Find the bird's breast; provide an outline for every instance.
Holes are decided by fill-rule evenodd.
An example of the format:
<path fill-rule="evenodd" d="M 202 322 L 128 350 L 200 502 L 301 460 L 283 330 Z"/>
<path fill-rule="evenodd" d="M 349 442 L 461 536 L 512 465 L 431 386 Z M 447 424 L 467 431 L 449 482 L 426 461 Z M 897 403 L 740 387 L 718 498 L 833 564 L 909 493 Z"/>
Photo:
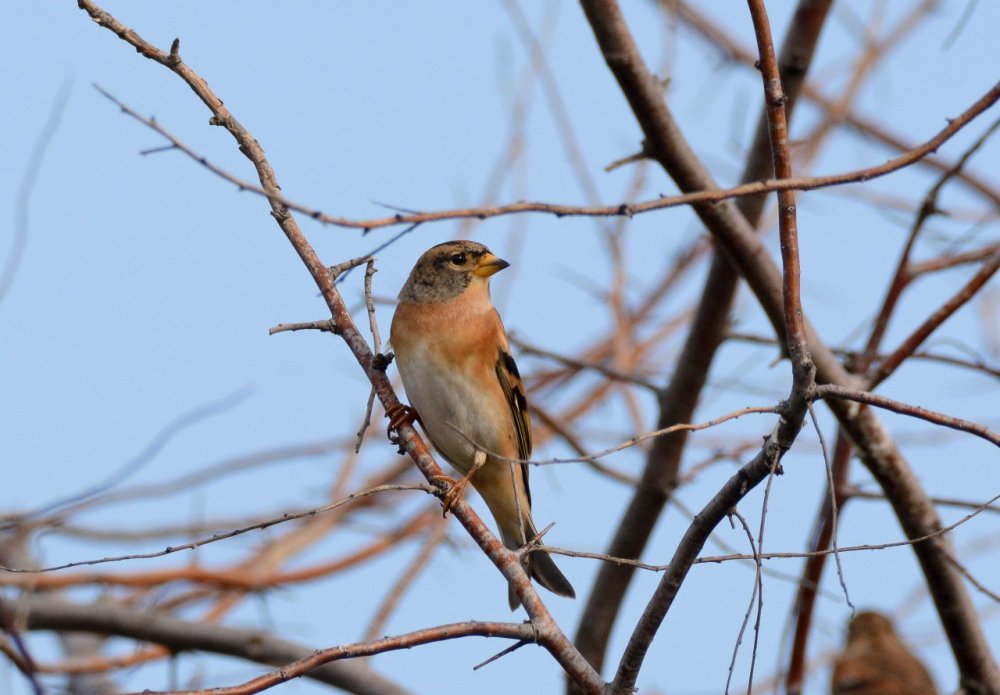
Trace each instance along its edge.
<path fill-rule="evenodd" d="M 517 457 L 511 416 L 495 373 L 496 349 L 480 343 L 474 322 L 434 326 L 424 311 L 413 312 L 411 308 L 424 306 L 400 304 L 394 317 L 391 333 L 391 342 L 396 355 L 396 362 L 410 405 L 415 408 L 435 448 L 459 470 L 465 472 L 470 468 L 477 448 L 507 456 Z"/>

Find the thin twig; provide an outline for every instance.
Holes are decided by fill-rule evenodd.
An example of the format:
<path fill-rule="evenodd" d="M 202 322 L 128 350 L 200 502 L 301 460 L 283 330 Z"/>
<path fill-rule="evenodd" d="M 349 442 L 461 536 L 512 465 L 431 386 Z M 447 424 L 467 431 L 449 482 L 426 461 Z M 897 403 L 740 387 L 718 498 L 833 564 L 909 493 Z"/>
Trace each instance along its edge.
<path fill-rule="evenodd" d="M 280 524 L 299 519 L 315 516 L 338 508 L 369 496 L 384 492 L 401 491 L 420 491 L 434 495 L 438 491 L 429 485 L 423 484 L 390 484 L 379 486 L 350 495 L 343 499 L 328 505 L 304 511 L 285 514 L 281 516 L 247 526 L 175 546 L 169 546 L 162 550 L 148 553 L 140 553 L 72 562 L 35 569 L 28 569 L 0 566 L 0 571 L 23 574 L 33 574 L 53 572 L 71 568 L 132 560 L 157 558 L 186 550 L 190 550 L 257 530 L 262 530 Z"/>
<path fill-rule="evenodd" d="M 277 192 L 266 191 L 260 186 L 229 173 L 205 159 L 153 120 L 142 116 L 103 90 L 96 88 L 126 114 L 149 127 L 170 141 L 183 153 L 218 176 L 244 190 L 264 196 L 291 211 L 299 212 L 323 224 L 366 230 L 401 225 L 416 225 L 428 222 L 457 219 L 484 219 L 505 215 L 527 213 L 546 213 L 560 217 L 629 217 L 667 208 L 702 203 L 714 203 L 724 200 L 778 191 L 807 191 L 866 181 L 884 176 L 909 166 L 936 150 L 972 120 L 1000 99 L 1000 82 L 958 116 L 950 119 L 947 126 L 925 142 L 880 165 L 832 175 L 763 180 L 744 184 L 726 189 L 716 189 L 671 196 L 662 196 L 650 201 L 603 206 L 578 206 L 539 202 L 520 202 L 503 205 L 395 215 L 381 218 L 355 219 L 332 215 L 288 199 Z"/>
<path fill-rule="evenodd" d="M 800 294 L 800 265 L 795 196 L 794 191 L 785 189 L 777 192 L 780 245 L 783 273 L 782 290 L 786 351 L 792 363 L 793 388 L 799 398 L 805 398 L 814 384 L 815 370 L 809 351 Z M 788 125 L 785 110 L 786 97 L 783 92 L 779 70 L 764 0 L 749 0 L 749 8 L 757 42 L 775 178 L 780 179 L 792 178 L 792 163 L 788 141 Z"/>
<path fill-rule="evenodd" d="M 761 563 L 757 546 L 750 528 L 746 520 L 734 506 L 730 513 L 730 517 L 738 520 L 748 540 L 754 560 L 755 568 L 755 574 L 751 596 L 740 627 L 732 652 L 724 691 L 725 695 L 728 695 L 740 646 L 751 614 L 761 586 L 760 573 Z"/>
<path fill-rule="evenodd" d="M 831 529 L 830 544 L 836 567 L 838 579 L 846 602 L 853 612 L 855 607 L 851 600 L 845 579 L 838 546 L 839 512 L 837 500 L 837 486 L 834 478 L 833 467 L 824 437 L 814 409 L 810 402 L 808 410 L 812 424 L 819 440 L 823 457 L 825 470 L 827 475 L 828 495 L 830 513 Z"/>
<path fill-rule="evenodd" d="M 866 391 L 851 389 L 831 384 L 825 384 L 816 387 L 815 397 L 819 399 L 843 399 L 875 406 L 901 414 L 918 418 L 953 429 L 970 433 L 1000 447 L 1000 433 L 994 431 L 984 425 L 934 411 L 918 406 L 911 405 L 883 396 Z"/>
<path fill-rule="evenodd" d="M 498 452 L 493 451 L 474 440 L 452 423 L 448 423 L 451 428 L 478 449 L 499 460 L 524 465 L 546 465 L 576 463 L 588 463 L 635 446 L 643 442 L 679 432 L 690 432 L 708 429 L 749 414 L 773 414 L 780 411 L 779 406 L 758 406 L 739 409 L 702 423 L 683 423 L 645 433 L 595 453 L 573 458 L 554 458 L 542 460 L 523 460 L 506 456 Z"/>
<path fill-rule="evenodd" d="M 867 381 L 868 389 L 872 389 L 886 379 L 943 323 L 970 300 L 1000 269 L 1000 251 L 984 263 L 969 281 L 937 309 L 919 326 L 891 353 L 874 368 Z"/>
<path fill-rule="evenodd" d="M 0 303 L 2 303 L 13 284 L 26 248 L 30 225 L 30 206 L 32 194 L 47 150 L 60 124 L 70 92 L 71 83 L 65 82 L 55 97 L 46 120 L 41 129 L 34 145 L 18 188 L 15 206 L 15 218 L 11 247 L 0 273 Z"/>
<path fill-rule="evenodd" d="M 373 340 L 373 349 L 376 354 L 381 354 L 381 340 L 375 311 L 374 300 L 372 292 L 372 279 L 375 272 L 374 257 L 368 257 L 364 282 L 364 296 L 369 319 L 369 325 Z M 376 394 L 374 386 L 370 391 L 365 411 L 363 422 L 357 433 L 357 439 L 355 447 L 355 453 L 359 453 L 362 445 L 365 433 L 370 425 Z"/>

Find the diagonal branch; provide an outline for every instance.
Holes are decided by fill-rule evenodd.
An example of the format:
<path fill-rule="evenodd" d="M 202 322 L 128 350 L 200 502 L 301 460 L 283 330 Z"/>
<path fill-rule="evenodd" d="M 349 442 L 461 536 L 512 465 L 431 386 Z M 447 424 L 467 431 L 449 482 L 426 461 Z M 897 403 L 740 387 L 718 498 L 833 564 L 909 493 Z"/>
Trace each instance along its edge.
<path fill-rule="evenodd" d="M 953 429 L 970 433 L 1000 447 L 1000 434 L 981 424 L 951 416 L 918 406 L 908 404 L 871 392 L 845 388 L 830 384 L 816 387 L 816 398 L 821 399 L 842 399 L 871 405 L 901 414 L 910 416 Z"/>
<path fill-rule="evenodd" d="M 959 290 L 936 310 L 919 326 L 890 354 L 881 361 L 869 378 L 868 389 L 874 388 L 883 381 L 897 369 L 902 362 L 915 352 L 926 339 L 942 324 L 971 299 L 1000 269 L 1000 252 L 996 252 L 983 265 Z"/>
<path fill-rule="evenodd" d="M 300 229 L 292 213 L 284 203 L 275 174 L 257 140 L 231 113 L 202 77 L 181 60 L 178 40 L 174 40 L 169 53 L 156 48 L 90 0 L 78 0 L 78 5 L 99 25 L 110 30 L 144 56 L 166 67 L 182 78 L 212 113 L 211 123 L 224 127 L 236 141 L 240 150 L 253 164 L 275 220 L 316 283 L 327 305 L 338 334 L 345 342 L 371 383 L 378 398 L 387 412 L 400 403 L 385 372 L 385 359 L 376 360 L 364 337 L 353 321 L 349 310 L 335 285 L 333 274 L 320 259 Z M 516 554 L 505 548 L 463 499 L 457 498 L 450 510 L 517 592 L 539 636 L 538 642 L 546 648 L 574 680 L 588 692 L 597 693 L 604 683 L 559 628 L 536 593 Z M 443 473 L 431 455 L 426 445 L 412 426 L 406 425 L 399 430 L 399 444 L 412 458 L 423 475 L 430 481 L 443 479 Z"/>
<path fill-rule="evenodd" d="M 782 454 L 789 448 L 801 429 L 806 409 L 804 401 L 796 411 L 789 410 L 776 426 L 774 432 L 754 459 L 745 465 L 727 481 L 695 518 L 683 536 L 669 563 L 669 568 L 661 580 L 634 630 L 620 662 L 611 690 L 616 694 L 633 693 L 638 674 L 649 646 L 689 571 L 714 529 L 730 512 L 735 505 L 779 466 Z"/>
<path fill-rule="evenodd" d="M 472 636 L 499 637 L 517 640 L 519 645 L 537 642 L 537 637 L 530 623 L 505 623 L 470 621 L 463 623 L 443 625 L 363 643 L 351 644 L 317 650 L 277 669 L 239 685 L 228 687 L 212 688 L 209 692 L 213 695 L 251 695 L 288 681 L 308 674 L 316 669 L 343 659 L 351 659 L 416 647 L 421 645 Z M 131 695 L 207 695 L 205 690 L 166 691 L 162 692 L 145 690 Z"/>
<path fill-rule="evenodd" d="M 880 143 L 888 149 L 898 152 L 910 152 L 916 145 L 887 130 L 875 121 L 852 112 L 840 113 L 840 106 L 835 99 L 825 96 L 816 85 L 810 82 L 803 85 L 801 91 L 803 97 L 823 111 L 825 119 L 830 120 L 834 118 L 863 138 Z M 665 5 L 683 22 L 705 41 L 706 46 L 717 52 L 726 60 L 736 61 L 750 68 L 754 67 L 756 57 L 719 26 L 715 25 L 688 2 L 681 0 L 658 0 Z M 994 206 L 1000 205 L 1000 192 L 989 182 L 971 173 L 964 171 L 958 174 L 959 179 L 985 201 Z M 954 165 L 930 153 L 920 159 L 920 166 L 946 172 Z M 811 3 L 801 3 L 800 10 Z"/>

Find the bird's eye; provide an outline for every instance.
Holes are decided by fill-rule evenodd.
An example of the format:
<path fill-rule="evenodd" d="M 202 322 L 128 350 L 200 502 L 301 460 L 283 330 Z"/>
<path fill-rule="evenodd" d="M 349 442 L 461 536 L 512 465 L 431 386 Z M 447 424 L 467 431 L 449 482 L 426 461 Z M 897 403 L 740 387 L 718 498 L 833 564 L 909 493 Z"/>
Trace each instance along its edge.
<path fill-rule="evenodd" d="M 465 264 L 466 260 L 466 254 L 462 253 L 457 253 L 452 255 L 450 259 L 453 264 L 457 266 L 461 266 Z"/>

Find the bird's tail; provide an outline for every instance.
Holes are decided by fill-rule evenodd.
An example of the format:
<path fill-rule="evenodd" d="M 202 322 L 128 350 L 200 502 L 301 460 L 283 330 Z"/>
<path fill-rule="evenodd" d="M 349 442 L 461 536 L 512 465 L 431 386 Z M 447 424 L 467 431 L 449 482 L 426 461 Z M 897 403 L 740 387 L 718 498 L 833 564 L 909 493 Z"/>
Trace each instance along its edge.
<path fill-rule="evenodd" d="M 575 592 L 570 582 L 559 569 L 548 553 L 541 551 L 536 551 L 528 554 L 526 570 L 529 576 L 542 586 L 555 594 L 575 599 Z M 521 546 L 516 536 L 506 533 L 501 527 L 501 535 L 505 546 L 512 550 L 518 550 Z M 508 592 L 509 603 L 511 610 L 515 610 L 520 605 L 520 601 L 511 585 Z M 525 531 L 528 538 L 533 538 L 538 534 L 529 516 L 525 521 Z"/>

